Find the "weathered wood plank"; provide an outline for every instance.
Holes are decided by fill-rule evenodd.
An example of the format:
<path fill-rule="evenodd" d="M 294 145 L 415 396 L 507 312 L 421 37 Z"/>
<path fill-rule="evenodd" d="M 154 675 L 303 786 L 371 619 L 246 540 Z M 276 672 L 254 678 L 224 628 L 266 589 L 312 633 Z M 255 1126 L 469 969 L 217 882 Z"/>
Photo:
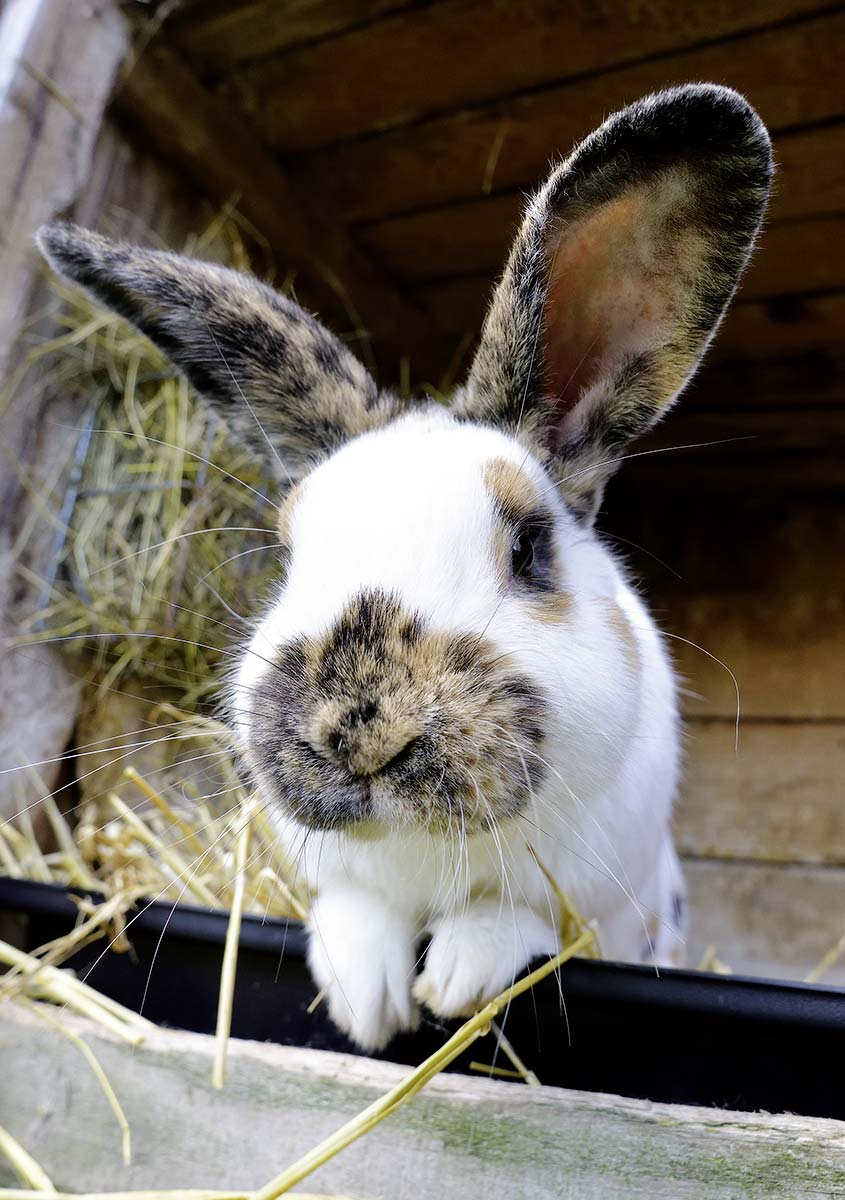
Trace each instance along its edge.
<path fill-rule="evenodd" d="M 730 491 L 724 481 L 726 470 L 720 459 L 725 448 L 715 447 L 708 486 L 702 487 L 681 453 L 629 461 L 611 485 L 599 526 L 630 563 L 660 624 L 670 632 L 697 643 L 733 668 L 740 686 L 742 715 L 759 719 L 843 719 L 845 707 L 845 511 L 840 494 L 800 496 L 785 489 Z M 737 698 L 728 672 L 694 647 L 670 638 L 669 647 L 692 694 L 686 703 L 687 715 L 733 720 Z M 663 463 L 663 476 L 649 475 L 644 468 L 655 462 Z"/>
<path fill-rule="evenodd" d="M 841 938 L 845 929 L 845 872 L 842 868 L 712 862 L 687 859 L 682 863 L 689 890 L 690 918 L 688 960 L 695 965 L 708 946 L 715 945 L 719 959 L 735 972 L 773 978 L 803 979 Z M 823 977 L 825 982 L 835 986 L 845 986 L 845 965 L 841 962 Z"/>
<path fill-rule="evenodd" d="M 237 196 L 239 208 L 282 257 L 304 275 L 306 297 L 354 332 L 372 335 L 379 350 L 393 362 L 426 341 L 428 322 L 423 313 L 405 299 L 351 243 L 340 225 L 329 226 L 295 194 L 284 171 L 266 152 L 251 129 L 230 108 L 209 93 L 182 61 L 163 45 L 153 45 L 134 61 L 114 100 L 126 116 L 141 127 L 151 146 L 188 173 L 194 184 L 223 202 Z"/>
<path fill-rule="evenodd" d="M 705 494 L 687 484 L 684 473 L 668 469 L 660 491 L 643 487 L 639 475 L 643 459 L 624 463 L 621 472 L 611 484 L 600 522 L 602 531 L 640 542 L 642 554 L 629 545 L 628 555 L 633 557 L 633 567 L 662 613 L 670 613 L 691 596 L 732 601 L 732 611 L 749 613 L 749 621 L 760 621 L 753 609 L 757 598 L 770 599 L 776 606 L 792 597 L 806 595 L 824 596 L 845 591 L 845 557 L 836 552 L 845 542 L 845 506 L 839 494 L 824 498 L 784 494 L 747 497 L 715 485 Z M 662 462 L 670 463 L 673 456 L 663 455 Z"/>
<path fill-rule="evenodd" d="M 598 74 L 618 65 L 762 27 L 818 9 L 819 4 L 756 0 L 740 7 L 723 2 L 704 8 L 690 1 L 632 6 L 619 0 L 607 0 L 600 6 L 584 3 L 562 6 L 554 0 L 534 0 L 528 11 L 505 0 L 454 0 L 390 17 L 368 27 L 239 72 L 225 90 L 251 114 L 267 143 L 283 150 L 317 146 L 419 120 L 434 112 L 444 112 L 575 77 L 587 76 L 582 89 L 589 96 Z M 698 52 L 699 69 L 677 67 L 673 58 L 627 69 L 633 76 L 644 77 L 723 78 L 744 57 L 778 69 L 806 67 L 808 53 L 821 50 L 818 31 L 825 24 L 822 17 L 785 30 L 765 31 Z M 796 96 L 793 112 L 818 113 L 818 105 Z M 613 95 L 605 100 L 604 111 L 615 101 L 615 72 L 600 78 Z M 752 76 L 762 94 L 765 77 L 762 70 Z M 816 87 L 824 88 L 822 65 L 817 63 Z M 790 123 L 815 119 L 804 114 Z"/>
<path fill-rule="evenodd" d="M 707 655 L 717 656 L 735 675 L 740 689 L 740 712 L 755 718 L 780 718 L 845 719 L 845 594 L 809 592 L 805 594 L 693 595 L 674 599 L 661 614 L 662 624 L 670 638 L 670 649 L 691 694 L 685 706 L 690 716 L 735 718 L 737 693 L 727 670 Z"/>
<path fill-rule="evenodd" d="M 833 355 L 827 351 L 804 353 L 787 359 L 772 361 L 737 360 L 719 364 L 706 362 L 680 400 L 680 406 L 668 420 L 685 411 L 752 411 L 780 408 L 811 409 L 823 406 L 841 406 L 845 400 L 842 381 L 845 368 L 841 355 Z M 792 421 L 801 419 L 792 414 Z"/>
<path fill-rule="evenodd" d="M 845 327 L 845 291 L 817 296 L 791 296 L 775 297 L 769 300 L 738 303 L 729 311 L 713 345 L 711 357 L 713 362 L 742 359 L 769 359 L 827 350 L 840 350 L 842 343 L 842 332 Z"/>
<path fill-rule="evenodd" d="M 845 290 L 822 294 L 782 294 L 759 300 L 739 300 L 729 311 L 708 353 L 707 364 L 764 362 L 815 355 L 832 359 L 840 351 L 845 320 Z M 455 339 L 465 333 L 478 335 L 495 280 L 473 277 L 450 280 L 420 289 L 414 293 L 444 334 L 451 334 Z M 797 274 L 801 268 L 796 264 L 792 270 Z M 845 391 L 840 390 L 840 399 L 845 399 Z M 429 348 L 428 362 L 434 358 Z"/>
<path fill-rule="evenodd" d="M 420 1095 L 307 1180 L 309 1190 L 367 1197 L 495 1195 L 503 1200 L 681 1200 L 828 1200 L 845 1194 L 845 1136 L 841 1122 L 699 1109 L 547 1088 L 533 1088 L 454 1076 L 439 1076 Z M 30 1015 L 7 1007 L 0 1013 L 4 1063 L 0 1118 L 64 1189 L 213 1187 L 251 1190 L 263 1184 L 408 1073 L 407 1069 L 385 1062 L 244 1042 L 231 1042 L 227 1086 L 218 1092 L 209 1085 L 213 1042 L 202 1035 L 157 1031 L 138 1050 L 119 1045 L 88 1023 L 63 1014 L 62 1020 L 86 1037 L 114 1083 L 131 1125 L 135 1153 L 132 1167 L 120 1166 L 117 1130 L 93 1075 L 82 1063 L 75 1047 Z M 0 1166 L 0 1181 L 9 1180 L 7 1168 Z"/>
<path fill-rule="evenodd" d="M 812 23 L 818 37 L 803 45 L 791 28 L 638 66 L 471 110 L 431 119 L 418 125 L 292 157 L 289 166 L 300 194 L 320 194 L 349 221 L 360 221 L 482 196 L 485 183 L 496 192 L 533 185 L 546 174 L 550 158 L 565 153 L 612 111 L 663 85 L 713 78 L 746 92 L 774 133 L 841 116 L 843 107 L 835 49 L 843 14 Z M 781 207 L 780 193 L 794 188 L 802 213 L 842 212 L 842 128 L 833 127 L 784 134 L 777 143 L 782 175 L 773 201 L 780 216 L 790 215 L 790 206 Z M 838 197 L 820 192 L 814 180 L 826 154 L 840 154 Z"/>
<path fill-rule="evenodd" d="M 675 819 L 677 844 L 682 853 L 701 858 L 741 859 L 845 866 L 845 723 L 742 723 L 737 749 L 732 721 L 689 721 L 686 728 L 686 759 Z"/>
<path fill-rule="evenodd" d="M 701 446 L 700 453 L 710 458 L 715 469 L 728 455 L 745 459 L 770 458 L 779 454 L 796 454 L 821 450 L 845 453 L 845 395 L 841 395 L 841 405 L 823 405 L 799 410 L 783 407 L 768 410 L 763 407 L 728 409 L 720 405 L 718 412 L 683 407 L 652 434 L 637 444 L 637 450 L 642 451 L 679 446 Z M 721 446 L 716 443 L 736 439 L 731 445 Z"/>
<path fill-rule="evenodd" d="M 268 56 L 301 44 L 337 34 L 349 28 L 372 20 L 382 14 L 406 7 L 411 0 L 287 0 L 281 12 L 278 0 L 252 0 L 235 4 L 217 0 L 212 4 L 193 5 L 185 12 L 177 11 L 165 27 L 164 36 L 188 59 L 195 70 L 202 75 L 215 75 L 256 58 Z"/>
<path fill-rule="evenodd" d="M 98 129 L 116 71 L 127 47 L 123 24 L 114 4 L 68 7 L 59 0 L 41 0 L 37 3 L 9 3 L 0 14 L 0 210 L 3 214 L 0 247 L 0 380 L 9 380 L 24 356 L 19 339 L 38 288 L 41 266 L 31 239 L 41 222 L 70 211 L 86 187 Z M 22 383 L 13 396 L 3 399 L 0 468 L 0 637 L 4 643 L 17 632 L 21 615 L 30 616 L 36 592 L 18 576 L 13 547 L 29 505 L 28 489 L 52 488 L 74 440 L 72 429 L 77 414 L 42 387 Z M 65 748 L 77 709 L 76 680 L 49 647 L 9 649 L 0 658 L 0 753 L 4 767 L 53 758 Z M 7 812 L 38 797 L 39 790 L 18 775 L 3 775 L 0 790 L 0 811 Z M 37 575 L 44 566 L 45 537 L 28 539 L 25 564 Z M 57 765 L 49 764 L 42 773 L 49 786 L 57 778 Z M 43 84 L 49 78 L 58 94 Z"/>

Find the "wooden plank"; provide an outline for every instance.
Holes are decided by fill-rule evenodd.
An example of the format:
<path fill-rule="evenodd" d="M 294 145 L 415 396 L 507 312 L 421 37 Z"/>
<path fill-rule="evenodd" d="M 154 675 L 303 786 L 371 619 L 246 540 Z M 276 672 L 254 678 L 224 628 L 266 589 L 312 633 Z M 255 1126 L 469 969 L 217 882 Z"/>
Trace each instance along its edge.
<path fill-rule="evenodd" d="M 741 859 L 845 866 L 845 723 L 746 722 L 741 726 L 739 744 L 735 749 L 735 728 L 731 721 L 689 721 L 686 728 L 686 759 L 675 819 L 677 845 L 681 853 L 701 858 Z"/>
<path fill-rule="evenodd" d="M 828 295 L 816 296 L 785 296 L 763 301 L 736 304 L 727 315 L 710 354 L 711 360 L 715 362 L 739 359 L 765 359 L 782 358 L 815 351 L 840 350 L 842 343 L 842 332 L 845 327 L 845 292 L 840 291 Z"/>
<path fill-rule="evenodd" d="M 663 615 L 686 603 L 688 596 L 732 601 L 755 624 L 761 618 L 754 611 L 755 596 L 771 599 L 776 606 L 794 596 L 845 593 L 845 557 L 837 551 L 845 542 L 845 506 L 841 494 L 823 498 L 784 493 L 756 498 L 738 495 L 717 485 L 705 495 L 687 486 L 684 473 L 668 470 L 659 492 L 643 487 L 638 475 L 643 459 L 625 463 L 610 485 L 600 520 L 601 531 L 639 542 L 645 552 L 635 558 L 632 566 Z M 671 464 L 672 456 L 663 455 L 663 461 Z"/>
<path fill-rule="evenodd" d="M 237 196 L 239 208 L 288 264 L 303 272 L 306 298 L 359 335 L 371 335 L 384 359 L 394 365 L 403 353 L 410 353 L 427 339 L 428 321 L 419 309 L 405 300 L 351 243 L 341 227 L 328 225 L 295 194 L 284 171 L 272 160 L 247 125 L 203 87 L 183 62 L 163 45 L 152 45 L 134 62 L 115 99 L 123 113 L 142 129 L 152 145 L 171 162 L 188 172 L 193 183 L 223 202 Z"/>
<path fill-rule="evenodd" d="M 716 365 L 707 361 L 682 397 L 677 413 L 693 411 L 758 411 L 784 407 L 804 410 L 827 406 L 842 406 L 845 401 L 843 390 L 845 364 L 841 355 L 834 356 L 825 351 L 821 353 L 803 353 L 788 359 L 772 361 L 733 361 Z M 667 419 L 674 421 L 674 413 Z"/>
<path fill-rule="evenodd" d="M 718 958 L 738 973 L 774 978 L 803 979 L 841 937 L 845 928 L 845 871 L 839 868 L 712 862 L 685 859 L 683 867 L 689 890 L 690 928 L 687 960 L 696 964 L 708 946 L 715 945 Z M 845 986 L 845 965 L 841 963 L 825 975 L 825 982 L 838 986 Z"/>
<path fill-rule="evenodd" d="M 323 145 L 413 122 L 434 113 L 467 107 L 575 77 L 587 77 L 588 92 L 596 75 L 613 67 L 774 24 L 821 8 L 810 0 L 753 0 L 739 7 L 723 1 L 704 8 L 690 0 L 679 0 L 675 5 L 649 4 L 632 6 L 622 0 L 608 0 L 599 7 L 583 4 L 562 6 L 555 0 L 533 0 L 529 13 L 507 0 L 453 0 L 389 17 L 369 27 L 256 65 L 237 74 L 225 91 L 251 114 L 267 143 L 285 151 Z M 717 51 L 699 51 L 708 70 L 683 70 L 684 78 L 720 78 L 742 56 L 782 70 L 789 59 L 823 49 L 817 32 L 824 19 L 785 30 L 770 30 L 720 45 Z M 676 71 L 672 60 L 629 69 L 651 78 Z M 817 62 L 816 86 L 824 88 L 822 63 Z M 815 111 L 815 105 L 796 98 L 801 111 Z"/>
<path fill-rule="evenodd" d="M 836 124 L 798 131 L 775 139 L 777 179 L 771 201 L 769 220 L 788 220 L 806 216 L 841 213 L 845 207 L 845 123 Z M 825 157 L 832 154 L 830 163 Z"/>
<path fill-rule="evenodd" d="M 726 667 L 731 669 L 739 685 L 741 714 L 750 718 L 780 718 L 845 719 L 845 593 L 805 593 L 794 594 L 679 595 L 660 605 L 660 623 L 669 638 L 669 646 L 689 693 L 685 707 L 690 716 L 734 718 L 736 710 L 736 690 Z M 725 667 L 708 657 L 716 656 Z"/>
<path fill-rule="evenodd" d="M 38 293 L 42 265 L 33 245 L 33 234 L 42 222 L 73 210 L 89 179 L 98 128 L 118 66 L 126 50 L 125 29 L 115 6 L 107 2 L 96 9 L 62 5 L 59 0 L 42 0 L 38 3 L 7 4 L 0 14 L 0 156 L 0 210 L 3 214 L 0 261 L 0 379 L 11 380 L 26 352 L 20 338 Z M 0 634 L 3 644 L 20 631 L 20 621 L 31 618 L 38 591 L 19 575 L 14 544 L 30 508 L 30 494 L 54 488 L 75 438 L 70 430 L 79 416 L 66 401 L 45 389 L 38 378 L 25 378 L 2 405 L 2 454 L 0 458 Z M 78 706 L 77 682 L 58 655 L 47 646 L 7 649 L 0 658 L 0 757 L 4 767 L 55 759 L 68 742 Z M 41 787 L 15 773 L 0 778 L 0 812 L 5 813 L 38 799 Z M 37 577 L 43 573 L 54 531 L 44 523 L 38 535 L 28 538 L 22 561 Z M 52 760 L 41 771 L 48 787 L 58 778 L 58 763 Z"/>
<path fill-rule="evenodd" d="M 724 481 L 730 473 L 716 447 L 708 486 L 704 489 L 681 454 L 631 460 L 611 485 L 599 526 L 629 561 L 662 628 L 703 648 L 670 637 L 668 645 L 691 695 L 685 705 L 688 716 L 734 720 L 736 704 L 735 688 L 727 671 L 702 651 L 715 655 L 733 670 L 740 686 L 742 717 L 760 720 L 844 719 L 845 715 L 845 510 L 840 492 L 822 499 L 776 487 L 731 492 Z M 642 469 L 652 462 L 663 463 L 663 477 L 650 476 Z"/>
<path fill-rule="evenodd" d="M 686 408 L 681 409 L 649 436 L 637 443 L 637 451 L 655 450 L 677 446 L 702 447 L 698 453 L 712 459 L 715 472 L 725 460 L 775 459 L 780 455 L 824 451 L 845 455 L 845 407 L 823 406 L 815 409 L 798 411 L 787 408 L 725 411 L 712 412 Z"/>
<path fill-rule="evenodd" d="M 164 35 L 185 57 L 200 75 L 215 75 L 252 60 L 337 34 L 351 27 L 364 24 L 385 13 L 406 7 L 409 0 L 338 0 L 287 0 L 281 13 L 278 0 L 253 0 L 232 5 L 231 0 L 214 0 L 213 4 L 192 5 L 185 13 L 178 9 L 166 25 Z"/>
<path fill-rule="evenodd" d="M 841 1123 L 829 1120 L 693 1108 L 543 1087 L 536 1088 L 443 1074 L 409 1103 L 303 1182 L 308 1191 L 366 1197 L 491 1195 L 506 1200 L 740 1200 L 828 1200 L 845 1195 L 845 1137 Z M 77 1048 L 32 1016 L 7 1004 L 1 1014 L 5 1085 L 0 1096 L 0 1119 L 66 1190 L 200 1187 L 251 1191 L 264 1184 L 378 1096 L 407 1076 L 408 1069 L 388 1062 L 232 1040 L 227 1081 L 222 1092 L 211 1088 L 212 1038 L 160 1029 L 136 1049 L 118 1043 L 91 1023 L 63 1012 L 62 1022 L 85 1037 L 116 1088 L 132 1129 L 134 1160 L 129 1168 L 119 1165 L 118 1133 L 93 1073 L 82 1067 Z M 7 1167 L 0 1165 L 0 1181 L 12 1182 Z"/>
<path fill-rule="evenodd" d="M 291 176 L 301 194 L 319 194 L 350 223 L 482 197 L 486 185 L 497 192 L 535 186 L 547 173 L 550 159 L 566 153 L 611 111 L 663 85 L 703 78 L 728 83 L 748 93 L 776 137 L 780 179 L 771 203 L 773 218 L 842 212 L 845 187 L 845 130 L 841 124 L 792 131 L 795 124 L 840 117 L 843 105 L 830 46 L 790 61 L 788 44 L 758 61 L 759 43 L 738 42 L 670 60 L 643 65 L 578 83 L 431 120 L 416 126 L 290 158 Z M 818 172 L 830 174 L 831 184 L 818 187 Z"/>

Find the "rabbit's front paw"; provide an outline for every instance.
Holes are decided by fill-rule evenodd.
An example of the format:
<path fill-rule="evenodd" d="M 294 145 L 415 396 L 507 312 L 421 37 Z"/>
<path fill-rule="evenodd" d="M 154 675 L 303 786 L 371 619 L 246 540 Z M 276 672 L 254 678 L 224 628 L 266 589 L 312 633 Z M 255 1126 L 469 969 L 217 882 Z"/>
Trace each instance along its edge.
<path fill-rule="evenodd" d="M 384 907 L 381 900 L 366 893 L 344 889 L 320 895 L 313 906 L 309 922 L 308 963 L 317 985 L 324 992 L 330 1015 L 335 1024 L 364 1050 L 381 1050 L 398 1030 L 416 1028 L 418 1012 L 411 995 L 411 982 L 414 970 L 414 929 L 410 922 Z"/>
<path fill-rule="evenodd" d="M 559 948 L 557 935 L 552 925 L 524 906 L 512 907 L 497 900 L 478 902 L 469 906 L 466 912 L 443 918 L 434 929 L 426 957 L 425 968 L 416 981 L 413 991 L 414 997 L 437 1014 L 446 1017 L 470 1015 L 514 981 L 525 966 L 537 956 L 556 954 Z"/>

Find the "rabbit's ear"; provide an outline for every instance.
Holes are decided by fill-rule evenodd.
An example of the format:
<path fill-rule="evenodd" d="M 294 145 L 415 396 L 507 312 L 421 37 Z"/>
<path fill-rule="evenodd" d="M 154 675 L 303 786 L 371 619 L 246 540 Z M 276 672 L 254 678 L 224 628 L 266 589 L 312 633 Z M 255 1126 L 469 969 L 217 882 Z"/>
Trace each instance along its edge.
<path fill-rule="evenodd" d="M 349 350 L 302 308 L 249 275 L 170 253 L 143 249 L 116 242 L 70 224 L 58 222 L 43 227 L 36 238 L 43 254 L 59 273 L 85 288 L 99 301 L 134 324 L 158 346 L 229 425 L 234 435 L 266 459 L 281 481 L 297 480 L 317 460 L 351 437 L 385 423 L 393 414 L 395 401 L 379 394 L 374 380 Z"/>
<path fill-rule="evenodd" d="M 531 201 L 490 308 L 466 387 L 455 402 L 455 412 L 466 419 L 496 424 L 519 436 L 548 462 L 571 506 L 588 518 L 596 511 L 604 485 L 630 440 L 650 428 L 667 410 L 694 371 L 732 295 L 759 228 L 768 193 L 772 169 L 769 137 L 756 113 L 739 94 L 717 85 L 695 84 L 654 94 L 611 117 L 559 165 Z"/>

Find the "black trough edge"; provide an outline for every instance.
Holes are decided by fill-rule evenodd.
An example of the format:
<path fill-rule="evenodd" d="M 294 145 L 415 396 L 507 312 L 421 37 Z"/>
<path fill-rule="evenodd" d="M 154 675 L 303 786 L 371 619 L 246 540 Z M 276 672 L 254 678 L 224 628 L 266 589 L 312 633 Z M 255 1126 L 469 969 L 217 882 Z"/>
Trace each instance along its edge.
<path fill-rule="evenodd" d="M 566 965 L 567 993 L 584 998 L 613 995 L 614 1001 L 649 1005 L 706 1016 L 730 1014 L 734 1018 L 791 1023 L 839 1032 L 845 1030 L 845 990 L 825 985 L 687 970 L 651 967 L 620 962 L 573 959 Z M 148 933 L 167 933 L 171 938 L 222 946 L 228 922 L 228 912 L 191 905 L 141 901 L 133 914 L 133 923 Z M 0 910 L 47 914 L 75 919 L 79 911 L 72 894 L 102 900 L 101 896 L 79 889 L 0 876 Z M 301 921 L 243 915 L 239 946 L 275 957 L 283 951 L 294 958 L 305 958 L 306 934 Z"/>
<path fill-rule="evenodd" d="M 829 986 L 669 969 L 578 959 L 566 963 L 558 980 L 550 976 L 509 1008 L 507 1032 L 529 1067 L 537 1071 L 544 1083 L 662 1101 L 845 1119 L 845 1093 L 833 1068 L 845 1048 L 845 991 Z M 154 1021 L 207 1033 L 214 1030 L 220 963 L 229 913 L 161 902 L 139 903 L 130 919 L 130 935 L 140 956 L 134 967 L 129 955 L 103 955 L 98 943 L 71 961 L 86 976 L 95 966 L 104 991 L 131 1007 L 141 1001 Z M 242 923 L 232 1035 L 324 1049 L 358 1052 L 333 1026 L 323 1006 L 312 1013 L 313 985 L 305 961 L 307 936 L 301 923 L 246 915 Z M 0 910 L 26 917 L 31 948 L 73 927 L 80 911 L 71 894 L 91 895 L 65 887 L 0 877 Z M 380 1057 L 414 1066 L 436 1049 L 456 1026 L 424 1013 L 417 1033 L 397 1036 Z M 457 1061 L 453 1069 L 467 1071 L 470 1059 Z"/>

